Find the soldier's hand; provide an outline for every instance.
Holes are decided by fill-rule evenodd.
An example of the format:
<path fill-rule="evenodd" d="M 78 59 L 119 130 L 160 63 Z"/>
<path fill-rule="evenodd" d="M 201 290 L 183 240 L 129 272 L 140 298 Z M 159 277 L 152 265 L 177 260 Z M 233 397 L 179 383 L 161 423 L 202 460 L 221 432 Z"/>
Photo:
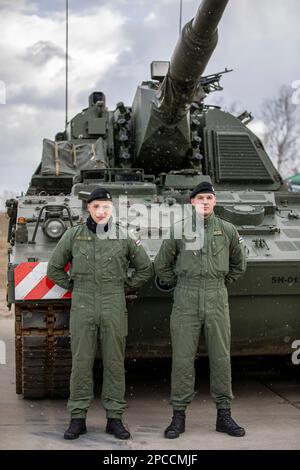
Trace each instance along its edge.
<path fill-rule="evenodd" d="M 138 293 L 136 289 L 128 287 L 125 287 L 125 297 L 127 301 L 133 301 L 137 299 Z"/>
<path fill-rule="evenodd" d="M 126 300 L 126 301 L 131 302 L 135 301 L 137 298 L 137 294 L 129 294 L 125 296 Z"/>
<path fill-rule="evenodd" d="M 127 286 L 125 286 L 125 297 L 127 301 L 132 302 L 132 301 L 137 299 L 137 293 L 138 295 L 137 289 Z"/>

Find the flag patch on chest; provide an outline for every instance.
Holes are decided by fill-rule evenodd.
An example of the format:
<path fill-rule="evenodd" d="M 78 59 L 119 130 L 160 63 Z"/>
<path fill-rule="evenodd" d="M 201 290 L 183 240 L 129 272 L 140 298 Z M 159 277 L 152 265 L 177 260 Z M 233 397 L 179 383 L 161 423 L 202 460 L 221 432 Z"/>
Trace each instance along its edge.
<path fill-rule="evenodd" d="M 136 241 L 135 239 L 135 244 L 138 246 L 142 245 L 141 244 L 141 240 L 137 239 Z"/>

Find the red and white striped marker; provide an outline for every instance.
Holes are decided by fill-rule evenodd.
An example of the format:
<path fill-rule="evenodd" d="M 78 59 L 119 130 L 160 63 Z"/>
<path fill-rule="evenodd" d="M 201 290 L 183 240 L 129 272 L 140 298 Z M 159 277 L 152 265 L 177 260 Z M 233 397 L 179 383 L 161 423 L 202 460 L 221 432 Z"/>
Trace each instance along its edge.
<path fill-rule="evenodd" d="M 71 292 L 58 286 L 46 276 L 48 262 L 24 262 L 26 263 L 21 263 L 15 267 L 14 273 L 15 283 L 15 300 L 37 300 L 44 299 L 42 300 L 55 299 L 66 299 L 71 298 Z M 69 265 L 65 269 L 67 273 L 69 269 Z"/>

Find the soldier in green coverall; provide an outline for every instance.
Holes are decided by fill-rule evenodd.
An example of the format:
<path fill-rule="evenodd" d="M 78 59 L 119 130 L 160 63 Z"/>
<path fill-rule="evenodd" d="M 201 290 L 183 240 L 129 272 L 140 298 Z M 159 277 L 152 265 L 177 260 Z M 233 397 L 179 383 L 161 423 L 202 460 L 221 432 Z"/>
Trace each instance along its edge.
<path fill-rule="evenodd" d="M 191 202 L 203 222 L 203 247 L 199 249 L 186 249 L 185 240 L 174 236 L 163 242 L 154 263 L 156 272 L 161 280 L 171 285 L 176 285 L 174 293 L 174 302 L 170 321 L 172 349 L 171 403 L 173 407 L 173 416 L 172 421 L 165 431 L 165 438 L 177 438 L 185 429 L 185 410 L 194 396 L 195 371 L 194 360 L 198 347 L 200 332 L 203 327 L 209 359 L 211 394 L 216 404 L 217 410 L 216 430 L 235 436 L 243 436 L 246 431 L 232 419 L 230 409 L 232 399 L 230 349 L 230 322 L 226 284 L 233 282 L 244 273 L 246 267 L 245 246 L 234 225 L 217 217 L 213 211 L 216 201 L 213 185 L 208 182 L 202 182 L 192 192 L 190 196 Z"/>
<path fill-rule="evenodd" d="M 93 367 L 98 338 L 100 338 L 103 367 L 102 401 L 107 417 L 106 432 L 120 439 L 128 439 L 130 434 L 123 424 L 121 418 L 126 406 L 125 396 L 125 383 L 124 360 L 127 331 L 127 314 L 124 288 L 137 288 L 146 282 L 152 275 L 152 268 L 150 260 L 139 240 L 135 240 L 130 237 L 123 238 L 117 237 L 111 239 L 104 235 L 109 233 L 113 227 L 119 230 L 125 230 L 114 223 L 112 216 L 113 206 L 111 194 L 105 188 L 97 188 L 89 196 L 87 208 L 90 214 L 85 224 L 68 229 L 58 243 L 48 264 L 47 276 L 61 287 L 72 291 L 72 301 L 70 317 L 70 324 L 72 359 L 72 369 L 70 381 L 70 393 L 68 408 L 71 414 L 71 423 L 64 435 L 64 439 L 75 439 L 86 432 L 86 413 L 93 399 Z M 131 278 L 127 278 L 127 269 L 130 261 L 136 270 Z M 65 267 L 69 261 L 71 265 L 70 278 L 65 271 Z"/>

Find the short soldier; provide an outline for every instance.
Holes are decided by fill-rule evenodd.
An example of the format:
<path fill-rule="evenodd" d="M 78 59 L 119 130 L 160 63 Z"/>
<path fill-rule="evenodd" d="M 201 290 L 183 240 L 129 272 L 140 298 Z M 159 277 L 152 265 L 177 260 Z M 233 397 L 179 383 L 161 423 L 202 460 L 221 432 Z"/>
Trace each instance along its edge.
<path fill-rule="evenodd" d="M 200 333 L 203 326 L 209 359 L 211 394 L 216 404 L 217 410 L 216 430 L 235 436 L 244 436 L 246 431 L 232 420 L 230 411 L 232 398 L 230 350 L 230 322 L 226 284 L 233 282 L 242 275 L 246 268 L 245 248 L 242 239 L 233 225 L 217 217 L 213 211 L 216 201 L 214 187 L 208 182 L 201 182 L 190 194 L 191 203 L 195 208 L 197 217 L 202 218 L 204 235 L 202 249 L 186 249 L 185 239 L 173 236 L 168 240 L 164 240 L 155 261 L 155 271 L 163 282 L 176 286 L 170 324 L 172 345 L 171 403 L 173 407 L 173 420 L 165 431 L 165 438 L 177 438 L 185 429 L 185 410 L 194 396 L 194 388 L 195 376 L 194 361 L 198 346 Z"/>
<path fill-rule="evenodd" d="M 120 439 L 127 439 L 131 436 L 122 423 L 122 415 L 126 406 L 125 391 L 124 359 L 127 330 L 127 314 L 124 288 L 137 288 L 146 282 L 152 275 L 151 263 L 139 240 L 135 240 L 130 237 L 114 237 L 102 236 L 115 228 L 122 229 L 114 223 L 112 215 L 113 207 L 111 194 L 105 188 L 97 188 L 89 196 L 87 208 L 90 214 L 85 224 L 68 229 L 55 248 L 48 265 L 47 276 L 61 287 L 72 291 L 72 303 L 70 317 L 70 324 L 72 359 L 72 371 L 70 381 L 70 393 L 68 408 L 71 414 L 71 423 L 64 435 L 64 439 L 75 439 L 86 432 L 86 413 L 93 399 L 93 367 L 98 338 L 100 337 L 103 371 L 102 402 L 106 411 L 107 421 L 106 432 Z M 127 269 L 130 261 L 135 268 L 132 278 L 127 278 Z M 64 268 L 70 262 L 70 278 Z"/>

